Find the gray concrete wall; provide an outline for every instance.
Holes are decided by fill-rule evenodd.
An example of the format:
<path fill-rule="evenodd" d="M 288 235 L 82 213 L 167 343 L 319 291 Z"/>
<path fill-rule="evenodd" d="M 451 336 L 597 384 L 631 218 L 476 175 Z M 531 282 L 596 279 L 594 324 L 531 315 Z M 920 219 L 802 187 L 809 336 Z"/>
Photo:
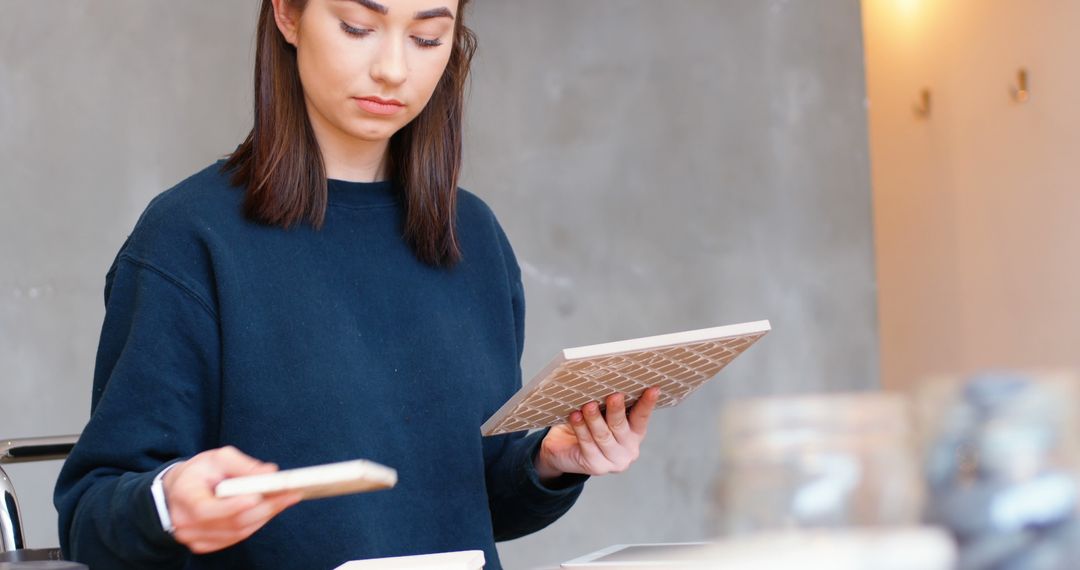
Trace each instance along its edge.
<path fill-rule="evenodd" d="M 718 406 L 736 395 L 877 387 L 877 345 L 870 200 L 859 5 L 853 0 L 682 0 L 658 3 L 640 0 L 478 0 L 469 16 L 481 42 L 470 99 L 464 186 L 485 197 L 499 215 L 523 264 L 529 309 L 524 374 L 534 374 L 560 347 L 767 318 L 775 331 L 680 408 L 657 413 L 642 459 L 627 474 L 593 479 L 575 510 L 544 532 L 501 546 L 507 568 L 538 568 L 618 542 L 694 540 L 710 536 L 709 496 L 719 452 L 715 430 Z M 92 365 L 101 318 L 103 273 L 149 198 L 235 146 L 250 124 L 250 61 L 255 1 L 98 0 L 92 4 L 10 0 L 0 21 L 0 323 L 0 437 L 78 432 L 87 418 Z M 55 515 L 48 500 L 58 464 L 10 468 L 26 507 L 31 545 L 55 544 Z"/>

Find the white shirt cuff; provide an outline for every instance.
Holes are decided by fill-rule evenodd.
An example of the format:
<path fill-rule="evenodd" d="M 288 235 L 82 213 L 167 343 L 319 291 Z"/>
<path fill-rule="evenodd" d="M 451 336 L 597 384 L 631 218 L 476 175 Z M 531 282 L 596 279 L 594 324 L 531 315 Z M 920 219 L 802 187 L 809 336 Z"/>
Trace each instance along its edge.
<path fill-rule="evenodd" d="M 163 486 L 163 478 L 167 472 L 179 464 L 175 463 L 160 471 L 155 477 L 151 486 L 151 492 L 163 530 L 172 535 L 174 529 L 168 509 Z"/>

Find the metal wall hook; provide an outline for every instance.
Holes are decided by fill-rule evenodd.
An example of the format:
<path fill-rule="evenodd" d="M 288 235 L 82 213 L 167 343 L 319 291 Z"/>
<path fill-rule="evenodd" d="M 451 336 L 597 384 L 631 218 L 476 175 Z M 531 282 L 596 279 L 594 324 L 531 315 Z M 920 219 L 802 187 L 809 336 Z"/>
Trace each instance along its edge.
<path fill-rule="evenodd" d="M 927 118 L 931 115 L 931 90 L 924 88 L 920 93 L 920 98 L 918 103 L 913 106 L 913 111 L 918 118 Z"/>
<path fill-rule="evenodd" d="M 1020 68 L 1017 73 L 1016 85 L 1012 87 L 1012 97 L 1015 102 L 1020 103 L 1025 103 L 1030 99 L 1029 80 L 1028 72 L 1026 68 Z"/>

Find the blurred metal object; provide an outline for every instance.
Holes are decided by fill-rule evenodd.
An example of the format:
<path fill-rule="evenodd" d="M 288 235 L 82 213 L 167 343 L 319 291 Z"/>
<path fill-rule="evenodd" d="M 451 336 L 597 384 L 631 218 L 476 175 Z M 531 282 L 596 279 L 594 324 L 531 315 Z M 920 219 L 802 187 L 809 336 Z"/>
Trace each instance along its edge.
<path fill-rule="evenodd" d="M 10 560 L 5 560 L 0 557 L 0 570 L 88 570 L 87 566 L 82 564 L 51 558 L 14 558 Z"/>
<path fill-rule="evenodd" d="M 722 535 L 738 535 L 793 528 L 832 528 L 910 526 L 919 524 L 924 495 L 908 415 L 907 401 L 897 394 L 865 393 L 764 398 L 729 402 L 722 415 L 722 459 L 717 498 L 717 511 Z"/>
<path fill-rule="evenodd" d="M 0 553 L 24 548 L 25 542 L 22 533 L 22 527 L 19 507 L 13 485 L 8 475 L 0 467 Z"/>
<path fill-rule="evenodd" d="M 1010 372 L 989 372 L 960 381 L 951 378 L 926 384 L 921 393 L 925 451 L 925 470 L 931 497 L 927 514 L 929 522 L 950 528 L 960 546 L 959 569 L 964 570 L 1067 570 L 1080 554 L 1080 488 L 1077 434 L 1079 384 L 1072 374 L 1029 374 Z"/>
<path fill-rule="evenodd" d="M 0 440 L 0 464 L 12 464 L 16 463 L 62 459 L 68 455 L 78 439 L 78 435 L 58 436 Z"/>
<path fill-rule="evenodd" d="M 78 439 L 78 435 L 0 440 L 0 465 L 9 464 L 62 459 L 68 455 Z M 7 473 L 0 466 L 0 555 L 25 549 L 25 540 L 20 510 L 14 487 Z"/>

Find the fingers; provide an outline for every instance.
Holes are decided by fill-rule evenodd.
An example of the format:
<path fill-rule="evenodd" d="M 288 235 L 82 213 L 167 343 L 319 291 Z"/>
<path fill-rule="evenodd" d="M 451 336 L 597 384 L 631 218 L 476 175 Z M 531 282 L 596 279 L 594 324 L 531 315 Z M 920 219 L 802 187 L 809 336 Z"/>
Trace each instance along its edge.
<path fill-rule="evenodd" d="M 213 507 L 208 499 L 216 499 L 213 492 L 214 487 L 224 479 L 231 477 L 275 472 L 278 468 L 275 464 L 262 462 L 250 457 L 231 446 L 228 446 L 199 454 L 176 469 L 177 474 L 169 473 L 166 480 L 166 496 L 176 495 L 187 502 L 190 507 L 199 502 L 208 510 L 199 517 L 213 519 L 226 517 L 251 506 L 248 501 L 213 501 Z M 176 492 L 171 492 L 173 486 L 177 487 Z"/>
<path fill-rule="evenodd" d="M 632 407 L 629 413 L 628 418 L 629 427 L 632 432 L 642 437 L 646 434 L 648 424 L 650 417 L 655 409 L 660 396 L 660 390 L 655 387 L 650 387 L 644 391 L 639 399 Z"/>
<path fill-rule="evenodd" d="M 298 493 L 285 493 L 266 497 L 253 507 L 235 515 L 229 520 L 233 527 L 243 528 L 255 525 L 260 527 L 278 514 L 301 500 L 302 495 Z"/>
<path fill-rule="evenodd" d="M 198 526 L 177 528 L 174 535 L 177 540 L 187 545 L 194 551 L 210 552 L 229 546 L 247 538 L 254 533 L 287 508 L 298 503 L 303 497 L 298 492 L 271 496 L 262 500 L 254 506 L 229 518 Z"/>
<path fill-rule="evenodd" d="M 625 397 L 621 394 L 611 394 L 606 400 L 605 420 L 608 428 L 618 442 L 623 445 L 631 444 L 635 443 L 634 439 L 635 435 L 631 430 L 627 418 L 625 404 Z"/>
<path fill-rule="evenodd" d="M 232 447 L 224 447 L 199 454 L 169 471 L 164 478 L 166 501 L 175 530 L 174 537 L 194 552 L 202 553 L 216 551 L 244 540 L 284 510 L 300 501 L 302 497 L 299 493 L 284 493 L 271 496 L 247 495 L 220 499 L 214 495 L 214 487 L 223 480 L 230 477 L 274 472 L 278 470 L 277 465 L 263 462 L 246 455 Z"/>
<path fill-rule="evenodd" d="M 570 424 L 578 441 L 578 446 L 585 464 L 595 467 L 600 468 L 608 463 L 606 458 L 597 446 L 592 436 L 581 411 L 575 411 L 569 416 Z"/>
<path fill-rule="evenodd" d="M 225 521 L 245 511 L 256 507 L 261 501 L 261 497 L 257 495 L 242 496 L 219 499 L 201 491 L 192 493 L 186 496 L 179 496 L 174 502 L 176 506 L 170 506 L 170 510 L 176 513 L 172 516 L 174 524 L 177 528 L 196 525 L 211 526 L 218 521 Z M 183 491 L 178 488 L 178 493 Z"/>
<path fill-rule="evenodd" d="M 625 471 L 638 456 L 639 450 L 640 437 L 626 429 L 623 441 L 617 440 L 608 423 L 600 412 L 598 403 L 592 402 L 583 407 L 585 422 L 588 427 L 591 436 L 607 461 L 607 472 L 618 473 Z M 619 418 L 625 424 L 625 407 L 620 410 L 608 410 L 607 417 L 613 419 Z M 621 400 L 621 395 L 617 397 Z"/>
<path fill-rule="evenodd" d="M 548 459 L 545 465 L 555 465 L 559 472 L 598 475 L 625 471 L 638 458 L 651 413 L 656 407 L 661 392 L 655 386 L 644 391 L 635 405 L 627 412 L 625 395 L 613 394 L 605 398 L 606 413 L 602 413 L 599 402 L 590 402 L 568 416 L 568 425 L 562 424 L 552 429 L 545 438 L 543 446 Z"/>
<path fill-rule="evenodd" d="M 167 479 L 165 488 L 167 504 L 175 526 L 180 527 L 200 521 L 211 521 L 228 518 L 242 511 L 252 508 L 262 499 L 258 496 L 242 496 L 219 499 L 213 493 L 214 486 L 225 478 L 210 457 L 197 456 L 177 468 L 171 482 Z M 167 476 L 173 476 L 173 471 Z"/>
<path fill-rule="evenodd" d="M 582 407 L 582 411 L 591 436 L 593 440 L 602 452 L 610 459 L 618 455 L 619 443 L 608 426 L 603 415 L 600 411 L 599 403 L 591 402 Z"/>
<path fill-rule="evenodd" d="M 272 464 L 262 462 L 247 455 L 232 446 L 226 446 L 213 451 L 212 459 L 225 478 L 255 474 L 265 472 L 272 472 L 277 470 L 277 466 Z"/>
<path fill-rule="evenodd" d="M 209 552 L 230 546 L 250 536 L 270 519 L 273 512 L 259 496 L 251 496 L 256 502 L 250 508 L 234 513 L 227 517 L 211 519 L 197 518 L 203 511 L 195 510 L 195 517 L 174 519 L 175 528 L 174 535 L 177 541 L 187 545 L 193 552 Z M 178 514 L 188 512 L 180 510 Z"/>

